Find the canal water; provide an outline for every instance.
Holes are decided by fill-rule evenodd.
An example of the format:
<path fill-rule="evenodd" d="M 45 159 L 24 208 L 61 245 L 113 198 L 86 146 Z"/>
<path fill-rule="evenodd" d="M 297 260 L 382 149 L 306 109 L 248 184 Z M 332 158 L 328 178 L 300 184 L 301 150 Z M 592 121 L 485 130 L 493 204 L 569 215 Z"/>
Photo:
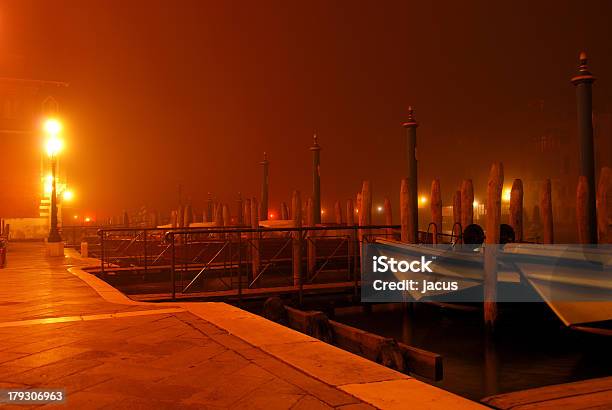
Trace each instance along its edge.
<path fill-rule="evenodd" d="M 423 303 L 416 303 L 414 309 L 410 314 L 401 304 L 374 306 L 370 314 L 357 307 L 335 309 L 335 320 L 373 333 L 393 338 L 402 342 L 443 355 L 444 379 L 439 382 L 424 381 L 473 400 L 478 400 L 491 395 L 537 387 L 612 375 L 612 338 L 581 333 L 564 328 L 544 303 L 518 303 L 500 304 L 500 318 L 495 336 L 487 341 L 482 324 L 482 314 L 481 310 L 461 311 Z"/>

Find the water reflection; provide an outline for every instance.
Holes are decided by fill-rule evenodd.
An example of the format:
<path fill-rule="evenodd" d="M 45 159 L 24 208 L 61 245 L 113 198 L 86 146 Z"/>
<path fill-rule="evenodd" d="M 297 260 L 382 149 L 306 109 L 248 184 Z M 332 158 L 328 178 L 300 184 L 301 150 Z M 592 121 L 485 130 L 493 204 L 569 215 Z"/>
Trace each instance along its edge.
<path fill-rule="evenodd" d="M 440 382 L 432 383 L 450 391 L 477 400 L 489 395 L 590 378 L 612 375 L 612 356 L 606 346 L 611 342 L 608 338 L 582 334 L 564 328 L 543 304 L 531 303 L 500 304 L 500 318 L 495 336 L 487 337 L 482 324 L 482 314 L 475 305 L 473 311 L 457 311 L 417 302 L 412 310 L 406 304 L 376 305 L 369 314 L 359 308 L 337 309 L 335 320 L 375 333 L 394 338 L 408 344 L 442 354 L 444 358 L 444 379 Z"/>

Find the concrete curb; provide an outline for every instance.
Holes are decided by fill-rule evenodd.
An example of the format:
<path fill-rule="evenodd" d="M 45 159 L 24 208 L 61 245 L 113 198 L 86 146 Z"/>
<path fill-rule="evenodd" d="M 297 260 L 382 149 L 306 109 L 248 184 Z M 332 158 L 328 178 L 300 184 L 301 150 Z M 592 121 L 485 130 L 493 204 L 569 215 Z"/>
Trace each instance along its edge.
<path fill-rule="evenodd" d="M 273 322 L 228 304 L 219 302 L 189 302 L 177 303 L 167 302 L 157 303 L 133 301 L 118 290 L 102 280 L 78 267 L 72 267 L 67 270 L 85 282 L 105 300 L 111 303 L 128 305 L 176 307 L 180 307 L 237 337 L 311 377 L 345 392 L 364 402 L 381 409 L 486 409 L 487 407 L 413 378 Z"/>

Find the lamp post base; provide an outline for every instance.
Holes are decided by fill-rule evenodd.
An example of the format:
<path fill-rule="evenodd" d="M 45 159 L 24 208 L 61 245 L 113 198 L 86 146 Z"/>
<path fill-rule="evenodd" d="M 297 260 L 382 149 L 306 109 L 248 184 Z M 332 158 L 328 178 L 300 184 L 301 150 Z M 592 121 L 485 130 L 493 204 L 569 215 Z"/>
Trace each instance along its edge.
<path fill-rule="evenodd" d="M 64 255 L 64 243 L 60 241 L 61 242 L 47 242 L 46 245 L 46 255 L 52 257 L 63 257 Z"/>

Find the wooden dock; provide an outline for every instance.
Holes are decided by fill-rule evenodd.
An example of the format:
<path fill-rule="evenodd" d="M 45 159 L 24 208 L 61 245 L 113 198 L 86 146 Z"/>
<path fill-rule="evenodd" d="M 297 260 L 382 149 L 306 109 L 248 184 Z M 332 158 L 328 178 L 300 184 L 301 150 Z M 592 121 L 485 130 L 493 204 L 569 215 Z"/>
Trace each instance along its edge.
<path fill-rule="evenodd" d="M 486 398 L 480 401 L 484 404 L 496 409 L 517 409 L 525 410 L 532 409 L 612 409 L 612 376 L 576 382 L 543 387 L 492 396 Z"/>

